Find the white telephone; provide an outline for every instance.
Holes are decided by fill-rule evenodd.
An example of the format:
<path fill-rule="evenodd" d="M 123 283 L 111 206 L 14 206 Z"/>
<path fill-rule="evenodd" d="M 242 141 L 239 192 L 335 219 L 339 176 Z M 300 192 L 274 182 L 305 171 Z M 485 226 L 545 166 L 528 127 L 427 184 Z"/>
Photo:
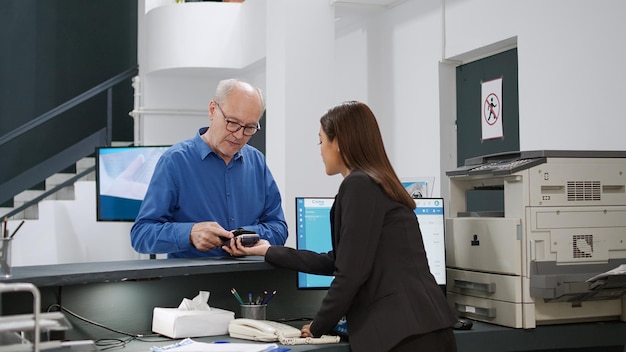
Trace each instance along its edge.
<path fill-rule="evenodd" d="M 263 320 L 258 320 L 242 318 L 232 320 L 229 324 L 228 330 L 231 337 L 266 342 L 278 341 L 282 344 L 286 345 L 305 344 L 314 344 L 337 343 L 341 340 L 338 336 L 333 336 L 325 335 L 319 338 L 301 338 L 301 330 L 289 325 L 273 321 Z"/>

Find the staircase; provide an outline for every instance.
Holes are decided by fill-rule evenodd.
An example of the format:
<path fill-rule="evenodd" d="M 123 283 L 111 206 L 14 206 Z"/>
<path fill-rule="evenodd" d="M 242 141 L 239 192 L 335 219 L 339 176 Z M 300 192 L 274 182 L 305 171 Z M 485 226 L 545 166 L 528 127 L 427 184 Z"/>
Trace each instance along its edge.
<path fill-rule="evenodd" d="M 44 189 L 31 189 L 23 191 L 13 197 L 13 207 L 0 207 L 0 219 L 4 219 L 5 215 L 9 220 L 34 220 L 39 219 L 39 210 L 38 203 L 43 200 L 75 200 L 74 183 L 78 181 L 96 181 L 96 162 L 94 156 L 88 156 L 77 161 L 73 167 L 58 173 L 54 174 L 46 179 L 44 183 Z M 133 142 L 124 142 L 119 141 L 110 143 L 111 146 L 128 146 L 133 144 Z"/>
<path fill-rule="evenodd" d="M 39 219 L 37 202 L 47 199 L 74 199 L 73 183 L 84 178 L 95 180 L 95 161 L 92 156 L 96 147 L 112 145 L 113 88 L 123 82 L 127 82 L 138 73 L 136 66 L 126 70 L 39 116 L 25 124 L 0 137 L 0 164 L 17 166 L 3 170 L 0 186 L 0 205 L 0 219 Z M 64 118 L 72 116 L 64 113 L 94 98 L 106 94 L 106 105 L 102 107 L 106 113 L 106 121 L 95 119 L 90 121 L 83 136 L 70 138 L 66 141 L 52 136 L 46 136 L 50 141 L 44 139 L 43 143 L 62 143 L 49 148 L 54 151 L 43 150 L 43 154 L 34 155 L 40 160 L 31 162 L 31 158 L 24 156 L 21 160 L 17 160 L 14 151 L 29 143 L 35 130 L 42 128 L 48 123 L 64 123 Z M 75 172 L 70 174 L 65 172 L 70 164 Z M 87 115 L 84 119 L 89 119 L 92 115 Z M 43 188 L 33 190 L 32 187 Z M 26 161 L 31 163 L 21 163 Z"/>
<path fill-rule="evenodd" d="M 95 157 L 86 157 L 76 162 L 74 173 L 67 172 L 57 173 L 47 178 L 44 183 L 46 187 L 42 190 L 26 190 L 14 196 L 13 201 L 13 207 L 0 207 L 0 215 L 3 219 L 7 214 L 15 213 L 7 217 L 11 220 L 35 220 L 39 218 L 38 202 L 44 200 L 74 200 L 74 182 L 81 180 L 90 180 L 95 181 Z M 27 203 L 33 203 L 34 200 L 34 204 L 22 209 Z M 82 176 L 78 175 L 85 174 Z"/>
<path fill-rule="evenodd" d="M 105 262 L 123 260 L 149 259 L 147 255 L 141 255 L 132 249 L 129 235 L 132 222 L 112 221 L 97 221 L 95 156 L 90 156 L 79 159 L 75 164 L 75 169 L 72 173 L 66 171 L 52 175 L 39 184 L 45 184 L 45 189 L 22 191 L 13 198 L 15 206 L 0 208 L 0 218 L 7 216 L 7 229 L 12 233 L 20 232 L 12 239 L 11 260 L 13 267 L 101 261 Z M 128 145 L 130 142 L 120 142 L 119 145 Z"/>

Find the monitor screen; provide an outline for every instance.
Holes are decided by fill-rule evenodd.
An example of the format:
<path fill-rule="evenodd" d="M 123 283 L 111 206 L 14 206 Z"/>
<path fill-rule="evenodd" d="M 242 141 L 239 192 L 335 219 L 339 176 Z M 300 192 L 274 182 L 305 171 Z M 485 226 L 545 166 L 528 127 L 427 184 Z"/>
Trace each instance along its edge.
<path fill-rule="evenodd" d="M 166 146 L 128 146 L 126 147 L 102 147 L 96 148 L 96 187 L 97 221 L 134 221 L 137 215 L 142 201 L 145 195 L 156 164 L 161 155 L 170 147 Z"/>
<path fill-rule="evenodd" d="M 296 231 L 297 239 L 296 244 L 298 249 L 311 250 L 317 253 L 331 251 L 330 211 L 335 198 L 323 197 L 296 197 L 296 218 L 297 224 Z M 415 213 L 418 219 L 431 272 L 444 292 L 446 283 L 445 250 L 444 233 L 445 218 L 443 198 L 414 198 L 416 204 Z M 334 277 L 309 274 L 298 272 L 297 281 L 297 289 L 327 289 Z"/>
<path fill-rule="evenodd" d="M 297 225 L 296 232 L 297 238 L 296 243 L 297 249 L 302 249 L 322 253 L 329 252 L 332 248 L 331 241 L 330 218 L 330 211 L 335 198 L 318 198 L 296 197 L 296 217 Z M 330 276 L 309 274 L 298 272 L 297 281 L 297 287 L 300 289 L 327 289 L 334 277 Z"/>
<path fill-rule="evenodd" d="M 444 233 L 445 235 L 445 219 L 443 198 L 414 198 L 416 205 L 415 212 L 418 219 L 430 270 L 436 281 L 445 291 L 446 279 L 445 242 Z"/>

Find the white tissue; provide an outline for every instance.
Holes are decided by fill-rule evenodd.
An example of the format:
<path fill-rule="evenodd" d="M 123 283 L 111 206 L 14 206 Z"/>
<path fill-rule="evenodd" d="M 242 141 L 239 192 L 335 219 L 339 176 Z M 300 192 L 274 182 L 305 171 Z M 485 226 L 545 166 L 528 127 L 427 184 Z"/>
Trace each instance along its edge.
<path fill-rule="evenodd" d="M 212 310 L 208 303 L 209 298 L 211 293 L 207 291 L 199 291 L 199 294 L 191 300 L 184 298 L 177 309 L 184 310 Z"/>
<path fill-rule="evenodd" d="M 153 312 L 152 331 L 173 338 L 196 337 L 204 336 L 227 335 L 229 322 L 234 319 L 234 312 L 209 306 L 208 301 L 210 293 L 205 291 L 200 291 L 198 295 L 192 299 L 184 298 L 178 308 L 169 308 L 155 307 Z"/>

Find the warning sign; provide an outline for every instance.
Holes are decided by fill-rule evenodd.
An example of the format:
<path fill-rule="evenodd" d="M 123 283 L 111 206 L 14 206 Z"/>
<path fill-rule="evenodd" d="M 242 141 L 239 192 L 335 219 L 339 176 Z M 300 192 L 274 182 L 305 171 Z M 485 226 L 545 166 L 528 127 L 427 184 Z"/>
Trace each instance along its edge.
<path fill-rule="evenodd" d="M 502 118 L 502 78 L 497 79 L 481 83 L 482 99 L 481 98 L 482 112 L 481 120 L 482 132 L 482 140 L 494 139 L 503 137 Z"/>

